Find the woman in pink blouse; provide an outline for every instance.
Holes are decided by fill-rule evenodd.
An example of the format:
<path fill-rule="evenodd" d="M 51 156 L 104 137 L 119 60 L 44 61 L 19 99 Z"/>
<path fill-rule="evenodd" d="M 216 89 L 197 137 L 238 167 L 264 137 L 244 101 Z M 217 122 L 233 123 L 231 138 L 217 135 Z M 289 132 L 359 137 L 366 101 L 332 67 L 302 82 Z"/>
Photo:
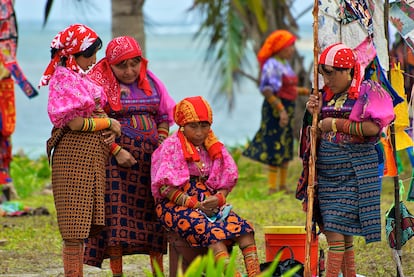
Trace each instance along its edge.
<path fill-rule="evenodd" d="M 236 184 L 238 177 L 237 167 L 233 159 L 222 143 L 218 141 L 210 127 L 212 123 L 212 110 L 207 101 L 200 96 L 185 98 L 174 107 L 174 120 L 181 127 L 178 131 L 166 139 L 153 154 L 151 171 L 152 191 L 157 203 L 156 208 L 157 214 L 165 228 L 178 234 L 188 242 L 191 247 L 207 247 L 213 250 L 216 260 L 229 258 L 227 246 L 237 242 L 243 253 L 248 276 L 256 276 L 260 271 L 254 236 L 254 231 L 251 224 L 237 215 L 232 209 L 231 205 L 226 204 L 226 197 Z"/>
<path fill-rule="evenodd" d="M 91 81 L 85 72 L 96 62 L 96 52 L 102 47 L 102 41 L 93 30 L 83 24 L 74 24 L 59 32 L 51 42 L 51 60 L 42 77 L 39 86 L 49 85 L 48 114 L 53 126 L 52 135 L 47 144 L 47 151 L 52 169 L 52 185 L 59 229 L 64 242 L 62 251 L 65 276 L 83 276 L 84 239 L 94 235 L 104 226 L 104 211 L 105 161 L 109 153 L 109 146 L 120 133 L 120 123 L 116 120 L 109 118 L 102 108 L 105 104 L 107 99 L 101 88 Z"/>

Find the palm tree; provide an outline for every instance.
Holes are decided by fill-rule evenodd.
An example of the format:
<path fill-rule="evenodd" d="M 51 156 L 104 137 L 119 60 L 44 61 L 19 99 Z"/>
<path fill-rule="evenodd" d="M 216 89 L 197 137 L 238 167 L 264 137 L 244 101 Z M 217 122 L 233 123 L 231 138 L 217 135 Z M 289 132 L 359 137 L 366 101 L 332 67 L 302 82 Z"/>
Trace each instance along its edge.
<path fill-rule="evenodd" d="M 144 21 L 143 6 L 146 0 L 111 0 L 112 26 L 112 37 L 124 35 L 128 35 L 134 37 L 138 41 L 139 41 L 143 51 L 145 54 L 145 42 Z M 47 0 L 45 5 L 45 9 L 43 25 L 46 25 L 54 0 Z M 79 4 L 80 2 L 85 5 L 90 4 L 95 0 L 73 0 L 74 4 Z"/>
<path fill-rule="evenodd" d="M 209 41 L 209 45 L 206 60 L 210 61 L 214 61 L 214 69 L 221 84 L 219 88 L 219 95 L 227 97 L 230 109 L 235 101 L 235 92 L 234 85 L 238 84 L 242 77 L 246 77 L 257 82 L 257 77 L 245 72 L 246 68 L 246 64 L 249 60 L 248 56 L 257 53 L 266 37 L 272 32 L 277 29 L 286 29 L 297 35 L 298 31 L 298 26 L 295 19 L 290 11 L 290 7 L 292 7 L 294 0 L 228 0 L 224 1 L 220 0 L 195 0 L 193 5 L 190 10 L 199 12 L 203 20 L 198 31 L 197 36 L 207 37 Z M 293 62 L 297 73 L 305 72 L 303 65 L 303 58 L 297 54 Z M 301 80 L 301 85 L 305 85 L 310 78 Z M 297 74 L 300 76 L 308 76 L 308 74 Z M 311 9 L 312 5 L 306 9 Z"/>
<path fill-rule="evenodd" d="M 200 27 L 196 35 L 208 39 L 209 43 L 206 59 L 210 64 L 217 77 L 217 88 L 216 97 L 224 97 L 227 101 L 230 111 L 235 103 L 237 87 L 244 80 L 248 79 L 258 83 L 258 77 L 247 72 L 255 72 L 259 70 L 252 70 L 252 59 L 260 48 L 263 42 L 270 33 L 277 29 L 286 29 L 298 36 L 299 28 L 297 24 L 297 18 L 292 17 L 291 8 L 295 1 L 290 0 L 194 0 L 193 5 L 189 10 L 200 13 L 202 20 Z M 310 75 L 311 67 L 305 70 L 303 57 L 297 53 L 292 62 L 294 70 L 298 74 L 300 86 L 311 87 Z M 294 136 L 299 139 L 299 131 L 301 126 L 306 98 L 300 96 L 297 101 L 294 123 Z M 302 11 L 299 16 L 312 9 L 313 3 Z"/>
<path fill-rule="evenodd" d="M 252 57 L 260 48 L 262 43 L 271 32 L 277 29 L 286 29 L 297 35 L 298 31 L 297 18 L 292 17 L 291 8 L 296 0 L 194 0 L 188 11 L 194 13 L 199 13 L 201 20 L 200 28 L 196 34 L 196 38 L 208 38 L 208 47 L 205 59 L 217 76 L 218 83 L 216 98 L 224 98 L 228 104 L 229 111 L 233 108 L 236 98 L 236 86 L 246 79 L 258 83 L 257 77 L 247 72 L 258 71 L 251 68 L 253 62 L 255 66 L 255 60 L 252 61 Z M 145 40 L 143 7 L 145 0 L 112 0 L 112 36 L 128 34 L 136 38 L 145 50 Z M 292 62 L 294 69 L 301 78 L 300 85 L 310 87 L 310 69 L 306 70 L 303 65 L 303 58 L 298 53 Z M 44 20 L 46 24 L 53 0 L 47 0 Z M 302 112 L 298 112 L 295 126 L 300 126 Z M 303 110 L 303 100 L 299 99 L 298 111 Z M 77 0 L 73 2 L 89 2 L 94 0 Z M 309 5 L 301 14 L 311 9 L 313 5 Z"/>

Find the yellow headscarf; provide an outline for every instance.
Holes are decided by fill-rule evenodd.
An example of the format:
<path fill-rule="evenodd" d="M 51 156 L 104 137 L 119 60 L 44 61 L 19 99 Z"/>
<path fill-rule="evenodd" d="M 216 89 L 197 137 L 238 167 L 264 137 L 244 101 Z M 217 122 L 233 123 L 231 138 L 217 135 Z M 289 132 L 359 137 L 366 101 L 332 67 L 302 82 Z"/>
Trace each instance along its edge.
<path fill-rule="evenodd" d="M 174 122 L 181 127 L 188 123 L 193 122 L 201 122 L 205 121 L 212 124 L 213 120 L 212 112 L 211 108 L 209 104 L 203 97 L 199 96 L 185 98 L 174 106 Z M 217 138 L 214 134 L 212 130 L 210 129 L 208 136 L 204 142 L 204 146 L 205 146 L 211 158 L 214 159 L 221 157 L 221 153 L 223 145 Z M 178 131 L 178 136 L 181 142 L 184 155 L 185 159 L 191 161 L 199 161 L 200 157 L 193 144 L 187 140 L 182 131 Z"/>

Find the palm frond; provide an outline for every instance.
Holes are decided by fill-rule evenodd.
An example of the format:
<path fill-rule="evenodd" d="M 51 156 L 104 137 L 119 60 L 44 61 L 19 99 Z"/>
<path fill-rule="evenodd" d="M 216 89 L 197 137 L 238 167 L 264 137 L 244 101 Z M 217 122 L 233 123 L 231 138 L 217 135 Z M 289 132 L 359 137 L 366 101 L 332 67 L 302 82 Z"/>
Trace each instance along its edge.
<path fill-rule="evenodd" d="M 49 17 L 53 2 L 53 0 L 47 0 L 46 5 L 45 3 L 44 17 L 42 27 L 44 28 L 46 24 Z"/>

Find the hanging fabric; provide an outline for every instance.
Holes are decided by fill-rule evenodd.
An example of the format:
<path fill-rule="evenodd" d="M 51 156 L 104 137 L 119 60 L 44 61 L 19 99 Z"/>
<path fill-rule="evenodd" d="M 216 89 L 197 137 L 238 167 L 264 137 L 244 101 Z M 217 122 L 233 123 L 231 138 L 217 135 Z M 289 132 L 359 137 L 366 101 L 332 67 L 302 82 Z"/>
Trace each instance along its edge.
<path fill-rule="evenodd" d="M 396 151 L 408 148 L 413 146 L 413 141 L 410 137 L 405 130 L 409 127 L 410 123 L 409 124 L 408 105 L 407 100 L 405 95 L 404 82 L 403 71 L 401 70 L 400 63 L 393 65 L 390 74 L 390 80 L 391 84 L 394 89 L 403 100 L 403 101 L 394 107 L 396 117 L 394 121 L 395 131 Z"/>

